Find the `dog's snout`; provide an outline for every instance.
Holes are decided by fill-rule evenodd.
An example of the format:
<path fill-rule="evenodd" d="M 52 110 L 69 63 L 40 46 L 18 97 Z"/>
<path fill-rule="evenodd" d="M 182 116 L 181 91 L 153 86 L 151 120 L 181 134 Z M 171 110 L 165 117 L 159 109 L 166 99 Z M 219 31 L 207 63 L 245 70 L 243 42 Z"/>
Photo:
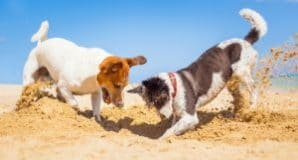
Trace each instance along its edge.
<path fill-rule="evenodd" d="M 124 105 L 123 101 L 118 101 L 114 104 L 118 107 L 123 107 Z"/>

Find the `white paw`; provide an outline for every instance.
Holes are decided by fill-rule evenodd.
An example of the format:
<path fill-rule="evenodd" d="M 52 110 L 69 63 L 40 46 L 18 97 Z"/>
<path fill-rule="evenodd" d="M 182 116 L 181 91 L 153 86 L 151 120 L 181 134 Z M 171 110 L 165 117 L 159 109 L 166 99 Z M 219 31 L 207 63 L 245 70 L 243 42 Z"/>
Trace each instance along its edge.
<path fill-rule="evenodd" d="M 57 93 L 55 88 L 51 87 L 52 88 L 43 88 L 40 90 L 41 94 L 56 98 L 57 98 Z"/>
<path fill-rule="evenodd" d="M 170 131 L 166 131 L 162 136 L 157 139 L 162 140 L 163 140 L 173 135 Z"/>
<path fill-rule="evenodd" d="M 72 99 L 71 100 L 67 100 L 67 104 L 71 105 L 73 107 L 78 108 L 78 102 L 76 100 Z"/>

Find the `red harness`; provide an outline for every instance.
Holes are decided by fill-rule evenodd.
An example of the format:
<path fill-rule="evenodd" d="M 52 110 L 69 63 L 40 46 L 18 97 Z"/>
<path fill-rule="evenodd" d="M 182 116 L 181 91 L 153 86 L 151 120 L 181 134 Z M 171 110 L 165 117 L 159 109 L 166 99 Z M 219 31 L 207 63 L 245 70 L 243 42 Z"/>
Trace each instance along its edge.
<path fill-rule="evenodd" d="M 177 81 L 174 73 L 170 72 L 168 73 L 172 86 L 173 86 L 173 90 L 174 90 L 172 94 L 172 98 L 176 98 L 175 97 L 177 93 Z"/>

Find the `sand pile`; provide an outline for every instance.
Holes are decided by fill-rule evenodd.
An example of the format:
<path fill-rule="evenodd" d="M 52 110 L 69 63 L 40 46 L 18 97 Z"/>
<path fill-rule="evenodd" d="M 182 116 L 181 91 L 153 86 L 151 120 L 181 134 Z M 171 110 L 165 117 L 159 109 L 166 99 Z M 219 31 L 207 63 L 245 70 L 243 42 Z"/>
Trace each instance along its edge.
<path fill-rule="evenodd" d="M 70 106 L 57 100 L 46 97 L 43 97 L 34 102 L 20 101 L 25 103 L 19 103 L 22 107 L 16 111 L 2 115 L 0 119 L 0 135 L 45 135 L 53 137 L 58 136 L 66 136 L 75 132 L 84 135 L 102 133 L 116 134 L 129 136 L 138 135 L 151 138 L 158 138 L 170 125 L 170 120 L 161 120 L 154 110 L 143 106 L 133 107 L 127 109 L 113 108 L 107 108 L 103 109 L 102 114 L 104 120 L 101 125 L 97 123 L 91 117 L 91 111 L 83 112 L 77 112 Z M 241 116 L 236 116 L 228 111 L 222 111 L 218 113 L 199 111 L 200 124 L 197 128 L 186 133 L 180 136 L 174 136 L 169 139 L 194 139 L 202 141 L 221 142 L 236 144 L 243 143 L 253 142 L 261 140 L 290 141 L 298 142 L 298 115 L 297 110 L 274 112 L 263 109 L 267 107 L 261 106 L 259 110 L 242 112 Z M 28 107 L 23 104 L 31 104 Z"/>
<path fill-rule="evenodd" d="M 98 124 L 88 118 L 86 112 L 86 116 L 82 116 L 70 106 L 58 100 L 51 98 L 47 97 L 42 90 L 49 87 L 53 84 L 50 82 L 42 82 L 40 81 L 27 87 L 23 88 L 22 94 L 16 105 L 17 105 L 17 109 L 15 111 L 1 115 L 0 122 L 1 126 L 0 131 L 0 135 L 15 135 L 38 134 L 47 134 L 51 133 L 54 135 L 58 134 L 58 132 L 62 133 L 65 131 L 97 131 L 102 129 Z"/>
<path fill-rule="evenodd" d="M 205 112 L 198 111 L 200 119 L 200 125 L 195 129 L 187 132 L 180 136 L 173 136 L 174 139 L 192 139 L 208 141 L 219 141 L 229 143 L 240 143 L 255 142 L 261 140 L 291 141 L 298 142 L 298 112 L 273 112 L 260 109 L 258 110 L 247 112 L 242 112 L 241 116 L 233 117 L 232 113 L 223 111 L 219 113 Z M 116 131 L 123 130 L 131 132 L 135 134 L 152 138 L 158 138 L 170 125 L 170 121 L 162 121 L 152 109 L 148 113 L 148 109 L 141 107 L 135 107 L 124 111 L 119 109 L 105 109 L 103 113 L 109 121 L 106 128 Z"/>
<path fill-rule="evenodd" d="M 1 126 L 0 131 L 0 136 L 7 135 L 31 135 L 37 134 L 41 135 L 45 134 L 49 135 L 54 136 L 71 132 L 83 132 L 90 133 L 100 131 L 103 129 L 93 120 L 85 116 L 80 115 L 70 106 L 57 100 L 45 97 L 43 97 L 29 106 L 10 113 L 7 113 L 1 116 L 0 121 Z"/>
<path fill-rule="evenodd" d="M 32 104 L 41 98 L 45 96 L 50 96 L 43 92 L 46 88 L 48 89 L 54 84 L 50 81 L 37 81 L 36 83 L 29 85 L 23 88 L 22 93 L 20 98 L 17 102 L 16 104 L 17 108 L 15 109 L 19 110 L 23 108 L 31 106 Z"/>
<path fill-rule="evenodd" d="M 221 114 L 217 115 L 209 113 L 210 114 L 202 113 L 200 114 L 201 120 L 201 125 L 194 130 L 183 135 L 178 138 L 189 139 L 195 139 L 207 141 L 216 141 L 230 143 L 234 143 L 238 144 L 241 143 L 256 142 L 262 140 L 287 141 L 298 141 L 298 125 L 297 113 L 278 113 L 262 111 L 254 111 L 244 115 L 240 119 L 239 117 L 234 119 L 225 116 L 225 114 Z"/>

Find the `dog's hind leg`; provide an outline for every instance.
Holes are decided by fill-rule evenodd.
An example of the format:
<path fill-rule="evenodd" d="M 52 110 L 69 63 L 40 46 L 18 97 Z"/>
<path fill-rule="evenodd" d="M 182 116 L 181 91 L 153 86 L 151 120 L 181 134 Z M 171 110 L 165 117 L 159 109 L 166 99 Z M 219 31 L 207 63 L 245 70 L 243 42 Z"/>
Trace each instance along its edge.
<path fill-rule="evenodd" d="M 250 108 L 255 108 L 257 103 L 257 98 L 258 94 L 256 93 L 258 93 L 256 89 L 255 83 L 252 76 L 250 72 L 246 72 L 246 74 L 242 77 L 241 78 L 243 83 L 245 84 L 250 95 Z"/>
<path fill-rule="evenodd" d="M 59 98 L 58 88 L 56 84 L 54 84 L 48 87 L 44 88 L 42 88 L 40 89 L 40 93 L 43 95 L 49 96 L 55 98 Z"/>
<path fill-rule="evenodd" d="M 229 92 L 233 98 L 232 103 L 234 106 L 234 112 L 237 113 L 244 107 L 246 106 L 246 99 L 244 94 L 243 96 L 243 93 L 241 89 L 241 83 L 243 83 L 239 76 L 234 76 L 228 81 L 227 85 L 226 85 Z"/>
<path fill-rule="evenodd" d="M 94 116 L 96 121 L 99 122 L 101 122 L 101 118 L 99 112 L 100 114 L 100 110 L 102 97 L 101 89 L 91 94 L 91 100 L 92 104 L 93 116 Z"/>
<path fill-rule="evenodd" d="M 25 86 L 31 84 L 35 82 L 35 74 L 38 70 L 40 66 L 39 65 L 36 55 L 36 49 L 33 49 L 29 55 L 28 59 L 25 64 L 23 72 L 23 86 Z"/>
<path fill-rule="evenodd" d="M 76 108 L 77 110 L 78 103 L 74 96 L 73 95 L 71 91 L 69 91 L 69 89 L 64 85 L 62 81 L 59 81 L 57 86 L 58 88 L 58 90 L 61 96 L 65 99 L 66 103 Z"/>

